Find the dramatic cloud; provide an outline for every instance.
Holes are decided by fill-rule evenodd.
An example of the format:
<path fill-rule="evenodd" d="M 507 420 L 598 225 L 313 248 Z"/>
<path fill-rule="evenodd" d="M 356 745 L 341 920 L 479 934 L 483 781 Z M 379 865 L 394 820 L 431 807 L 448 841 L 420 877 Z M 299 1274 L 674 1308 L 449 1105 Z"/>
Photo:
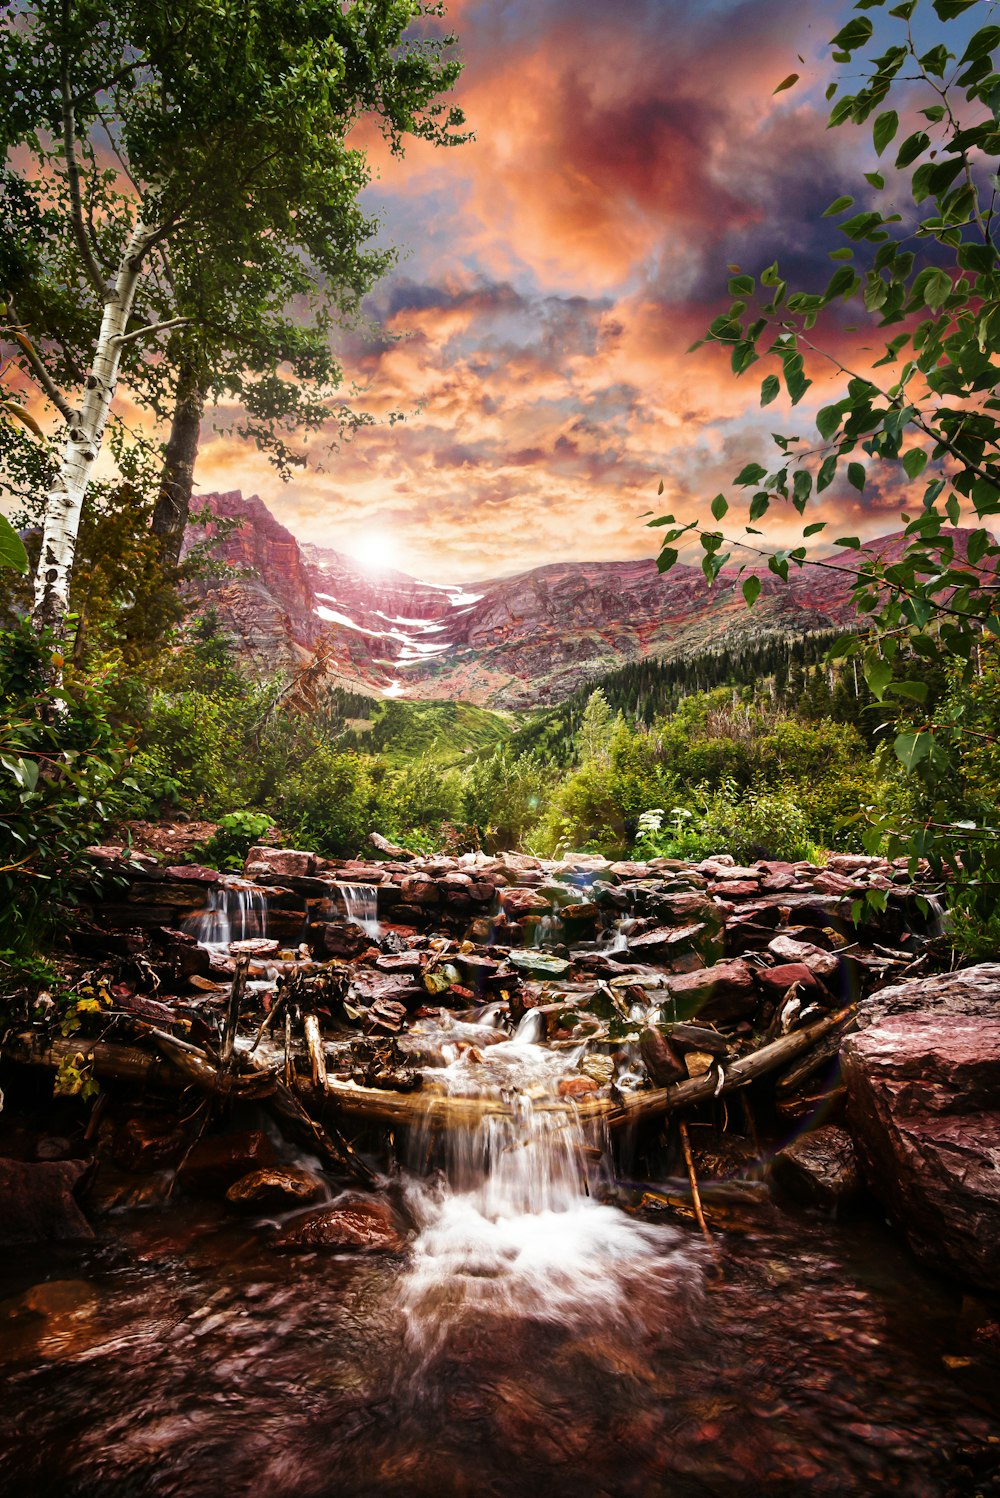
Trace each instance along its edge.
<path fill-rule="evenodd" d="M 755 273 L 777 256 L 793 282 L 813 288 L 829 277 L 836 230 L 820 213 L 833 196 L 861 179 L 864 144 L 858 132 L 827 130 L 825 45 L 845 7 L 840 2 L 625 0 L 613 7 L 595 0 L 464 0 L 450 8 L 467 64 L 458 95 L 478 138 L 464 147 L 442 152 L 418 144 L 399 162 L 372 135 L 365 139 L 378 174 L 368 196 L 388 239 L 404 249 L 398 270 L 370 300 L 373 335 L 345 340 L 344 366 L 363 388 L 362 403 L 379 421 L 338 452 L 311 455 L 309 468 L 283 488 L 260 459 L 233 440 L 228 412 L 199 462 L 199 484 L 257 490 L 301 538 L 344 548 L 384 532 L 404 566 L 436 578 L 469 578 L 555 560 L 640 556 L 656 549 L 639 516 L 661 503 L 685 514 L 725 487 L 744 461 L 766 458 L 771 430 L 791 430 L 787 403 L 759 407 L 759 368 L 735 382 L 718 347 L 685 352 L 726 300 L 727 263 Z M 859 516 L 856 501 L 833 489 L 832 500 L 854 527 L 884 521 L 894 500 L 880 491 Z M 840 319 L 825 330 L 832 347 L 861 365 L 873 358 Z M 833 389 L 834 369 L 818 359 L 798 425 Z M 793 69 L 803 75 L 795 91 L 773 96 L 776 83 Z"/>

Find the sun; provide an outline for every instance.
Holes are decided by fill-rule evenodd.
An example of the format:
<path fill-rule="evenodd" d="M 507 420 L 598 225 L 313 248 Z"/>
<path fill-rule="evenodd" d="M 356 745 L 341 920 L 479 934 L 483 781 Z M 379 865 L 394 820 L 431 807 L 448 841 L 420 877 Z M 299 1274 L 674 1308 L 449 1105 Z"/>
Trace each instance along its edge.
<path fill-rule="evenodd" d="M 397 567 L 399 556 L 398 544 L 392 536 L 384 530 L 361 532 L 354 538 L 348 548 L 351 556 L 365 571 L 380 571 Z"/>

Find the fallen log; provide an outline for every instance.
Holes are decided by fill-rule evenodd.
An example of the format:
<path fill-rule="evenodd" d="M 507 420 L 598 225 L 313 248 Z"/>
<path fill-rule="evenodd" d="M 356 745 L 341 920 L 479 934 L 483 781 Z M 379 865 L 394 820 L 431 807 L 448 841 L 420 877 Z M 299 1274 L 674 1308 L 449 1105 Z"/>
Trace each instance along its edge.
<path fill-rule="evenodd" d="M 645 1123 L 713 1097 L 737 1089 L 792 1062 L 849 1020 L 855 1012 L 853 1005 L 780 1038 L 736 1060 L 725 1069 L 715 1065 L 704 1075 L 661 1088 L 609 1098 L 543 1099 L 535 1102 L 536 1111 L 563 1111 L 572 1106 L 582 1122 L 600 1125 L 613 1131 Z M 399 1127 L 422 1125 L 437 1129 L 472 1128 L 486 1115 L 510 1115 L 513 1109 L 501 1098 L 467 1098 L 435 1093 L 426 1087 L 417 1093 L 401 1094 L 329 1077 L 326 1091 L 299 1083 L 294 1093 L 318 1112 L 325 1108 L 337 1113 L 341 1119 Z M 176 1087 L 194 1082 L 211 1091 L 231 1090 L 236 1095 L 241 1084 L 251 1089 L 256 1077 L 231 1075 L 214 1082 L 220 1075 L 209 1063 L 210 1078 L 201 1065 L 175 1064 L 183 1052 L 197 1050 L 173 1039 L 171 1063 L 131 1045 L 73 1039 L 39 1045 L 37 1037 L 21 1035 L 5 1043 L 4 1053 L 13 1061 L 56 1068 L 65 1056 L 83 1053 L 97 1079 Z M 260 1071 L 256 1076 L 276 1082 L 272 1072 Z"/>

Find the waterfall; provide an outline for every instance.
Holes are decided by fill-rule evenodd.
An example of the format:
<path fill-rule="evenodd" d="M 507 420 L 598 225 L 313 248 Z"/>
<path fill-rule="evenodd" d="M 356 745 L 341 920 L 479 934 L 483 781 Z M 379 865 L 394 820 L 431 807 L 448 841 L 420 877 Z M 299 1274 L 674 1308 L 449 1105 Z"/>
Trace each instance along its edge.
<path fill-rule="evenodd" d="M 377 885 L 355 884 L 337 884 L 342 895 L 347 919 L 363 928 L 369 936 L 377 939 L 381 934 L 381 927 L 377 918 L 377 901 L 378 889 Z"/>
<path fill-rule="evenodd" d="M 608 1140 L 589 1135 L 572 1104 L 559 1102 L 558 1081 L 576 1068 L 580 1052 L 553 1052 L 539 1043 L 541 1016 L 529 1010 L 512 1039 L 470 1048 L 466 1042 L 443 1074 L 450 1094 L 498 1098 L 508 1104 L 504 1112 L 484 1112 L 474 1126 L 446 1130 L 441 1169 L 426 1174 L 434 1150 L 433 1119 L 411 1139 L 412 1174 L 405 1184 L 406 1201 L 417 1230 L 410 1264 L 398 1288 L 411 1349 L 424 1369 L 460 1325 L 480 1325 L 485 1318 L 520 1319 L 581 1328 L 629 1324 L 641 1302 L 643 1316 L 665 1316 L 684 1294 L 700 1288 L 700 1247 L 672 1228 L 641 1222 L 598 1199 L 612 1179 L 607 1168 Z"/>
<path fill-rule="evenodd" d="M 230 942 L 267 936 L 267 894 L 259 888 L 235 882 L 219 884 L 210 889 L 204 910 L 184 922 L 183 929 L 195 936 L 199 944 L 209 947 L 228 947 Z"/>

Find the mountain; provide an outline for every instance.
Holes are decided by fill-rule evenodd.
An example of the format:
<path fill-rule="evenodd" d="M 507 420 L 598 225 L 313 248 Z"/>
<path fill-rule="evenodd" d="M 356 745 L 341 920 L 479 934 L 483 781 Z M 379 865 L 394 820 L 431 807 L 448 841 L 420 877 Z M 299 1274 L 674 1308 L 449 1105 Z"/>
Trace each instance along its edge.
<path fill-rule="evenodd" d="M 258 497 L 232 492 L 207 496 L 202 503 L 213 517 L 207 526 L 189 527 L 185 553 L 206 542 L 214 559 L 237 571 L 198 584 L 245 656 L 261 671 L 290 671 L 322 651 L 331 684 L 373 696 L 464 702 L 517 711 L 558 703 L 588 682 L 627 663 L 650 658 L 677 659 L 765 638 L 843 627 L 855 617 L 850 600 L 851 559 L 838 558 L 837 568 L 794 570 L 787 585 L 761 569 L 761 596 L 752 612 L 746 610 L 736 578 L 725 575 L 709 590 L 699 567 L 680 565 L 661 576 L 653 560 L 546 565 L 512 576 L 460 587 L 426 583 L 394 570 L 370 572 L 334 549 L 299 544 Z M 869 544 L 890 560 L 901 547 L 897 536 Z"/>

